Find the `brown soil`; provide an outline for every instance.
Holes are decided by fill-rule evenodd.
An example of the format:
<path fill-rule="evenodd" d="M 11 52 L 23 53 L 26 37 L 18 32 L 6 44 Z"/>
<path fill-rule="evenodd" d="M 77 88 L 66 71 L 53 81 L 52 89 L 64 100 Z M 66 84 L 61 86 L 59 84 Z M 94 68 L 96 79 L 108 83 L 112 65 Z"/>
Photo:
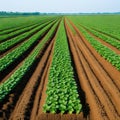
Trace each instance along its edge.
<path fill-rule="evenodd" d="M 87 46 L 92 55 L 94 56 L 101 66 L 106 72 L 111 79 L 114 79 L 113 83 L 114 82 L 116 82 L 116 85 L 118 88 L 120 92 L 120 79 L 119 74 L 120 76 L 120 71 L 119 71 L 113 66 L 112 65 L 111 63 L 110 63 L 98 54 L 96 50 L 92 47 L 90 43 L 88 42 L 87 41 L 83 35 L 76 27 L 77 26 L 75 26 L 74 25 L 72 22 L 70 23 L 74 26 L 76 30 L 80 38 L 81 37 L 83 41 L 84 39 L 84 42 Z M 111 72 L 112 70 L 112 74 Z"/>
<path fill-rule="evenodd" d="M 36 120 L 39 118 L 39 119 L 43 117 L 41 116 L 42 110 L 42 108 L 46 98 L 46 92 L 45 94 L 46 88 L 46 87 L 48 80 L 47 82 L 48 78 L 47 80 L 48 76 L 48 74 L 50 66 L 52 59 L 52 53 L 53 49 L 52 49 L 49 57 L 48 62 L 46 66 L 42 77 L 41 80 L 45 82 L 44 83 L 38 87 L 38 89 L 36 95 L 36 99 L 34 99 L 38 101 L 36 102 L 35 100 L 34 105 L 33 110 L 32 110 L 34 114 L 31 114 L 31 120 L 36 116 Z M 46 115 L 47 114 L 43 115 L 46 116 Z M 37 104 L 37 108 L 36 106 Z"/>
<path fill-rule="evenodd" d="M 119 88 L 120 88 L 118 84 L 120 82 L 117 79 L 116 75 L 120 74 L 118 71 L 111 66 L 106 65 L 106 62 L 100 61 L 99 57 L 100 58 L 103 59 L 102 57 L 98 55 L 98 54 L 87 41 L 84 37 L 79 31 L 73 24 L 71 21 L 72 26 L 73 26 L 77 33 L 77 34 L 75 37 L 72 33 L 66 24 L 67 34 L 68 32 L 70 46 L 73 53 L 74 60 L 76 65 L 76 69 L 77 69 L 81 85 L 86 94 L 86 97 L 90 106 L 90 119 L 92 120 L 101 119 L 99 120 L 108 119 L 114 120 L 112 119 L 119 120 L 120 118 L 120 110 L 119 103 L 120 95 Z M 116 72 L 115 76 L 111 75 L 112 73 L 110 70 L 113 70 L 115 74 Z M 107 72 L 106 68 L 109 69 L 108 71 Z"/>

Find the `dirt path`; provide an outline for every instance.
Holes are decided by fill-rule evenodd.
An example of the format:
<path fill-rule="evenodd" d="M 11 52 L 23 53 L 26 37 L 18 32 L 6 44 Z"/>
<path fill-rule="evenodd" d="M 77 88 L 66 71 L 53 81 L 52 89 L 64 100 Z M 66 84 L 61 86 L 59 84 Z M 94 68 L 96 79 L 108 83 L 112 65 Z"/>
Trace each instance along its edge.
<path fill-rule="evenodd" d="M 77 55 L 79 58 L 79 59 L 77 58 L 80 63 L 78 64 L 80 64 L 79 68 L 77 68 L 79 71 L 80 79 L 83 73 L 84 74 L 83 78 L 84 82 L 83 83 L 82 78 L 81 81 L 80 81 L 83 86 L 86 87 L 84 84 L 85 80 L 84 79 L 86 78 L 88 82 L 87 84 L 89 84 L 86 86 L 90 86 L 89 90 L 85 89 L 87 97 L 90 97 L 91 99 L 95 99 L 95 97 L 98 98 L 94 101 L 96 101 L 96 105 L 94 102 L 94 106 L 98 107 L 99 114 L 97 115 L 101 116 L 99 118 L 100 120 L 105 119 L 109 119 L 113 120 L 114 119 L 118 120 L 120 118 L 119 114 L 120 109 L 119 104 L 120 95 L 119 90 L 120 90 L 113 81 L 114 81 L 103 68 L 96 59 L 96 56 L 93 56 L 87 46 L 88 45 L 90 46 L 88 43 L 86 46 L 86 43 L 84 41 L 88 42 L 84 39 L 81 39 L 84 37 L 79 34 L 77 29 L 76 32 L 77 30 L 78 35 L 74 36 L 72 34 L 69 30 L 67 31 L 69 32 L 67 33 L 72 35 L 68 38 L 70 39 L 70 37 L 73 39 L 74 48 L 75 50 L 76 49 Z M 98 119 L 96 114 L 96 111 L 92 110 L 95 108 L 92 106 L 92 102 L 88 100 L 88 102 L 90 105 L 91 111 L 91 115 L 89 116 L 93 116 L 90 118 L 93 120 L 93 119 L 95 116 L 97 120 Z M 87 94 L 87 92 L 91 90 L 92 92 L 89 94 Z M 74 49 L 73 53 L 74 54 L 75 54 L 74 51 L 75 51 Z M 82 74 L 80 71 L 83 71 Z M 76 29 L 75 26 L 73 27 Z M 67 29 L 68 29 L 70 28 L 67 27 Z M 95 51 L 94 49 L 93 51 Z M 80 69 L 81 67 L 81 70 Z"/>

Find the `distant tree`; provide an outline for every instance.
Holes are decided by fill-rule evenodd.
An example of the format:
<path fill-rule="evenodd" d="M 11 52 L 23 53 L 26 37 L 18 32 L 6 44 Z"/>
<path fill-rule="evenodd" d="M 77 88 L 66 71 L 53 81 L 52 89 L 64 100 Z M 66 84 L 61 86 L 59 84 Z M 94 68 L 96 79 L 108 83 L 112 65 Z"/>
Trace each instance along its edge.
<path fill-rule="evenodd" d="M 31 12 L 33 13 L 25 12 L 12 12 L 0 11 L 0 16 L 14 16 L 18 15 L 16 16 L 22 15 L 23 16 L 36 15 L 40 15 L 40 13 L 38 12 Z"/>

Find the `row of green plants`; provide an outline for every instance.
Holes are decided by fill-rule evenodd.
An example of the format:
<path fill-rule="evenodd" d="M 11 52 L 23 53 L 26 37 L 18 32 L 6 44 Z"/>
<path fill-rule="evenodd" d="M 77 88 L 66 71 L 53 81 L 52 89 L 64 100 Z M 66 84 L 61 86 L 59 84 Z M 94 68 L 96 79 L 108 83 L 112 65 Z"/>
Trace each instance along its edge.
<path fill-rule="evenodd" d="M 21 34 L 27 32 L 32 29 L 39 25 L 40 24 L 36 24 L 28 27 L 25 27 L 21 29 L 15 31 L 8 34 L 1 35 L 0 38 L 0 42 L 4 42 L 6 40 Z"/>
<path fill-rule="evenodd" d="M 24 33 L 29 31 L 34 28 L 44 23 L 45 21 L 43 19 L 43 21 L 34 25 L 27 27 L 25 27 L 16 31 L 12 32 L 11 33 L 0 36 L 0 42 L 2 42 L 8 39 L 12 38 L 16 36 Z M 47 21 L 49 21 L 48 19 Z"/>
<path fill-rule="evenodd" d="M 85 37 L 96 50 L 96 51 L 108 61 L 114 66 L 115 66 L 117 70 L 120 70 L 120 55 L 116 54 L 113 50 L 104 45 L 100 42 L 98 41 L 93 37 L 82 27 L 75 23 L 76 25 L 83 34 Z"/>
<path fill-rule="evenodd" d="M 40 38 L 44 35 L 42 34 L 45 34 L 47 30 L 49 30 L 52 25 L 53 25 L 55 21 L 52 22 L 46 26 L 45 27 L 46 23 L 42 24 L 41 27 L 42 28 L 44 29 L 42 29 L 35 34 L 26 41 L 25 41 L 18 47 L 6 55 L 0 59 L 0 71 L 3 71 L 5 69 L 19 57 L 25 52 L 35 43 L 40 39 L 42 39 Z"/>
<path fill-rule="evenodd" d="M 111 37 L 101 33 L 92 29 L 88 27 L 84 27 L 91 32 L 96 36 L 108 43 L 120 50 L 120 41 L 117 40 Z"/>
<path fill-rule="evenodd" d="M 32 27 L 31 28 L 29 31 L 15 37 L 10 39 L 11 40 L 8 40 L 0 44 L 0 52 L 3 52 L 10 48 L 16 44 L 23 41 L 28 38 L 35 34 L 37 32 L 41 29 L 41 25 L 42 25 L 42 27 L 46 26 L 48 24 L 54 20 L 50 20 L 52 21 L 45 22 L 44 26 L 42 24 L 36 26 L 34 27 L 36 28 Z"/>
<path fill-rule="evenodd" d="M 23 25 L 25 24 L 20 24 L 20 26 L 16 27 L 18 26 L 8 29 L 6 29 L 2 31 L 0 31 L 0 35 L 8 34 L 15 31 L 26 28 L 32 26 L 36 24 L 39 24 L 43 22 L 44 21 L 45 23 L 48 19 L 49 21 L 49 17 L 47 20 L 46 17 L 44 17 L 40 19 L 37 19 L 31 23 L 32 22 L 27 22 L 27 24 Z M 8 19 L 9 19 L 9 18 L 8 17 Z"/>
<path fill-rule="evenodd" d="M 113 29 L 114 28 L 111 28 L 113 32 L 105 30 L 104 28 L 102 29 L 95 28 L 91 27 L 91 29 L 95 29 L 94 30 L 99 32 L 107 36 L 114 38 L 116 40 L 120 41 L 120 36 L 119 38 L 120 34 L 115 32 Z M 117 28 L 116 29 L 117 31 Z"/>
<path fill-rule="evenodd" d="M 54 17 L 55 18 L 54 16 L 48 16 L 50 17 L 46 16 L 26 16 L 28 17 L 24 16 L 18 16 L 20 17 L 13 16 L 15 17 L 8 17 L 0 18 L 0 33 L 6 34 L 11 32 L 15 30 L 16 29 L 21 29 L 25 27 L 26 25 L 26 27 L 31 25 L 39 23 L 45 20 L 50 19 Z"/>
<path fill-rule="evenodd" d="M 74 16 L 76 17 L 72 16 L 68 16 L 70 19 L 75 21 L 84 26 L 88 26 L 89 27 L 97 30 L 105 34 L 107 34 L 112 37 L 116 39 L 120 40 L 120 27 L 119 23 L 120 19 L 120 15 L 84 15 L 80 16 Z"/>
<path fill-rule="evenodd" d="M 6 81 L 1 84 L 0 85 L 0 101 L 1 103 L 4 99 L 16 86 L 17 85 L 20 83 L 24 75 L 26 75 L 27 71 L 29 71 L 31 66 L 32 66 L 35 61 L 37 56 L 38 56 L 40 52 L 43 48 L 44 47 L 46 42 L 54 35 L 55 30 L 57 27 L 59 21 L 57 21 L 52 27 L 47 34 L 43 39 L 36 47 L 34 51 L 26 58 L 21 66 L 9 77 Z M 32 39 L 34 40 L 35 38 L 33 37 Z M 43 30 L 42 32 L 44 32 Z"/>
<path fill-rule="evenodd" d="M 79 114 L 81 112 L 82 106 L 80 100 L 77 85 L 74 76 L 74 72 L 71 61 L 70 53 L 67 40 L 66 34 L 64 26 L 63 20 L 62 20 L 59 27 L 56 37 L 54 48 L 52 63 L 50 69 L 48 81 L 46 93 L 47 95 L 45 103 L 43 106 L 43 110 L 46 114 L 46 112 L 55 113 L 59 113 L 63 114 L 64 113 L 71 113 L 69 114 L 75 113 Z"/>
<path fill-rule="evenodd" d="M 1 33 L 0 31 L 0 35 L 3 36 L 6 34 L 7 34 L 18 31 L 24 29 L 28 27 L 28 28 L 34 26 L 38 24 L 39 23 L 33 23 L 33 24 L 25 26 L 21 26 L 14 28 L 2 31 Z"/>

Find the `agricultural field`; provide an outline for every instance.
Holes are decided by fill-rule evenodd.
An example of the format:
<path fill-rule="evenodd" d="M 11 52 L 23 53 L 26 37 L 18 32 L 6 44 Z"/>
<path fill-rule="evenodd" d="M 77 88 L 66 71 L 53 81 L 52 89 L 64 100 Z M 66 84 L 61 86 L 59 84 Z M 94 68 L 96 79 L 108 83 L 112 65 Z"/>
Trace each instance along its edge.
<path fill-rule="evenodd" d="M 120 15 L 83 15 L 65 16 L 53 15 L 55 16 L 45 15 L 47 16 L 5 17 L 0 17 L 0 120 L 120 120 L 120 23 L 119 25 Z"/>

